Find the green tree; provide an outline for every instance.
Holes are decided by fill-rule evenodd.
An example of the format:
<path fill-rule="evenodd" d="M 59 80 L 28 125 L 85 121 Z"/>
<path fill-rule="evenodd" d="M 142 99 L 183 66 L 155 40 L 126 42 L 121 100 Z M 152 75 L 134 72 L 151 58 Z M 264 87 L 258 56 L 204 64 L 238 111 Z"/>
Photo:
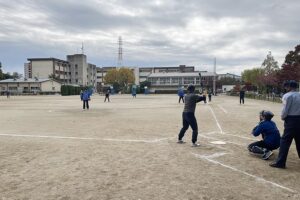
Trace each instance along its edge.
<path fill-rule="evenodd" d="M 252 69 L 248 69 L 243 71 L 242 74 L 242 81 L 249 83 L 250 83 L 255 86 L 261 89 L 262 89 L 263 84 L 262 82 L 262 78 L 264 74 L 264 69 L 260 68 L 254 68 Z"/>
<path fill-rule="evenodd" d="M 4 79 L 2 68 L 2 63 L 0 61 L 0 80 Z"/>
<path fill-rule="evenodd" d="M 279 70 L 278 62 L 275 60 L 271 53 L 271 50 L 263 62 L 262 65 L 261 65 L 264 70 L 264 74 L 267 75 L 274 73 L 274 72 Z"/>

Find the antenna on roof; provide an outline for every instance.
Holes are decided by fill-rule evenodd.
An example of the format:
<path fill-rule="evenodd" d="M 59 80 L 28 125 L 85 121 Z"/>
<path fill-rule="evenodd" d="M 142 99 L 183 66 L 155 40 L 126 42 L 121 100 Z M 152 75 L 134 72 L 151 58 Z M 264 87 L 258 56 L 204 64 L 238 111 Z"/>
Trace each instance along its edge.
<path fill-rule="evenodd" d="M 83 55 L 84 53 L 84 45 L 82 41 L 82 46 L 81 49 Z"/>

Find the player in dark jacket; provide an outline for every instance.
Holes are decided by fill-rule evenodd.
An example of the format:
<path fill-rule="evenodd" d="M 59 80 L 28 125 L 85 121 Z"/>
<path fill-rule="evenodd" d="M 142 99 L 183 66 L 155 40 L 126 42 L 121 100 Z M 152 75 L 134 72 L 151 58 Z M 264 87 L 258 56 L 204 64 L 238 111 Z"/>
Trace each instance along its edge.
<path fill-rule="evenodd" d="M 196 147 L 200 145 L 195 142 L 197 142 L 198 130 L 197 122 L 194 114 L 196 106 L 197 103 L 201 101 L 206 101 L 206 97 L 196 95 L 195 93 L 194 95 L 195 90 L 195 86 L 193 85 L 189 85 L 187 89 L 188 90 L 188 94 L 185 97 L 185 101 L 184 110 L 182 114 L 183 124 L 183 126 L 178 136 L 178 143 L 184 143 L 182 139 L 184 137 L 185 133 L 190 125 L 193 131 L 192 140 L 192 146 Z"/>
<path fill-rule="evenodd" d="M 267 160 L 273 154 L 272 150 L 279 148 L 280 144 L 280 134 L 278 128 L 277 128 L 275 123 L 270 119 L 272 119 L 274 115 L 272 112 L 264 110 L 260 112 L 260 123 L 254 128 L 252 132 L 253 136 L 258 137 L 256 136 L 262 135 L 263 140 L 252 143 L 248 146 L 248 150 L 253 153 L 260 155 L 262 159 Z"/>

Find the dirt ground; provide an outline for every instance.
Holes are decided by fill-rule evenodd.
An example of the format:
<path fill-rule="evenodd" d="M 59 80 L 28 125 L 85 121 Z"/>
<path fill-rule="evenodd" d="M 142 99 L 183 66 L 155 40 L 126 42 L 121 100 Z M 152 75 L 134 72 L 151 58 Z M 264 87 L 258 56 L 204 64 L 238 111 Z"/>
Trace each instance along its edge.
<path fill-rule="evenodd" d="M 244 105 L 240 105 L 237 97 L 217 96 L 209 104 L 199 103 L 196 110 L 196 116 L 200 130 L 198 140 L 201 146 L 197 148 L 191 147 L 191 128 L 187 131 L 184 144 L 177 144 L 177 136 L 182 124 L 181 119 L 183 104 L 178 104 L 178 97 L 174 95 L 139 95 L 134 99 L 128 95 L 111 95 L 111 103 L 103 103 L 104 96 L 96 95 L 92 97 L 89 111 L 83 111 L 79 96 L 64 97 L 58 96 L 37 96 L 31 97 L 13 96 L 9 99 L 0 95 L 0 200 L 13 199 L 84 199 L 145 200 L 168 199 L 172 200 L 221 199 L 300 199 L 300 162 L 293 143 L 290 150 L 286 170 L 272 168 L 267 165 L 277 157 L 277 150 L 268 162 L 247 153 L 246 147 L 249 143 L 259 139 L 251 136 L 250 132 L 257 123 L 259 110 L 267 109 L 275 112 L 274 120 L 282 133 L 283 123 L 280 119 L 281 104 L 255 100 L 246 99 Z M 227 144 L 212 144 L 216 142 L 222 142 Z"/>

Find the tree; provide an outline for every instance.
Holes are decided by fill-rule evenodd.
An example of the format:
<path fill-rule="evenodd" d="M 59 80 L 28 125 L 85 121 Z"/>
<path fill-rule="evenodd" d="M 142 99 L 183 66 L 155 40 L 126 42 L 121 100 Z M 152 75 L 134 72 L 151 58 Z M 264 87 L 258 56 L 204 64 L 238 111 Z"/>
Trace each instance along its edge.
<path fill-rule="evenodd" d="M 263 62 L 262 65 L 261 65 L 264 70 L 264 74 L 267 75 L 271 74 L 275 71 L 278 71 L 279 69 L 278 62 L 276 61 L 275 60 L 271 53 L 271 51 L 270 51 L 266 58 Z"/>
<path fill-rule="evenodd" d="M 127 88 L 129 84 L 133 84 L 135 79 L 134 74 L 132 70 L 128 68 L 122 68 L 118 69 L 113 69 L 108 71 L 104 78 L 106 84 L 109 84 L 120 87 L 121 90 L 126 91 Z"/>
<path fill-rule="evenodd" d="M 57 80 L 55 81 L 60 81 L 60 77 L 59 76 L 55 76 L 55 74 L 51 74 L 47 77 L 50 79 Z"/>
<path fill-rule="evenodd" d="M 13 72 L 12 77 L 15 79 L 19 79 L 23 77 L 23 75 L 18 73 L 19 72 Z"/>
<path fill-rule="evenodd" d="M 291 51 L 286 55 L 285 60 L 280 71 L 278 75 L 279 82 L 282 84 L 284 81 L 289 80 L 294 80 L 299 81 L 300 79 L 300 45 L 297 45 L 294 51 Z"/>
<path fill-rule="evenodd" d="M 2 67 L 2 63 L 0 61 L 0 80 L 2 80 L 4 78 L 3 75 Z"/>
<path fill-rule="evenodd" d="M 242 80 L 245 82 L 251 83 L 253 85 L 259 88 L 262 87 L 263 83 L 262 85 L 262 78 L 264 74 L 264 69 L 260 68 L 254 68 L 252 69 L 244 70 L 242 73 Z"/>

